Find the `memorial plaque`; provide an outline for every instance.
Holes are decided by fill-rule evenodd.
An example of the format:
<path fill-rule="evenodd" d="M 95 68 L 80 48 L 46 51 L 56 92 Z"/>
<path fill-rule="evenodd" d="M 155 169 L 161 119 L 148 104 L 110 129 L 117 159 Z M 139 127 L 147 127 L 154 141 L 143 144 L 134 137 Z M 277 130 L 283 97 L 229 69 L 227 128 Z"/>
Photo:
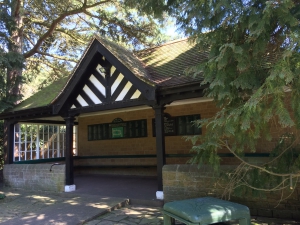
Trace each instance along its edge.
<path fill-rule="evenodd" d="M 164 132 L 165 136 L 172 136 L 176 135 L 176 129 L 175 118 L 173 118 L 167 114 L 164 117 Z M 155 119 L 152 119 L 153 135 L 155 138 L 156 134 L 156 130 Z"/>

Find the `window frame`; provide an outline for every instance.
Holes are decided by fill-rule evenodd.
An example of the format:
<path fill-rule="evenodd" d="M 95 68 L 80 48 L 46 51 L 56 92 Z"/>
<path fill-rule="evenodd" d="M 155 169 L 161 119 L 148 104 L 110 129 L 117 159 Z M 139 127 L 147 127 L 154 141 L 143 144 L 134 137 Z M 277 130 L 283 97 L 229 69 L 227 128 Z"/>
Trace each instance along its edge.
<path fill-rule="evenodd" d="M 23 122 L 15 124 L 14 128 L 13 147 L 13 152 L 14 156 L 13 158 L 13 162 L 19 162 L 33 160 L 38 160 L 53 159 L 58 158 L 65 157 L 66 135 L 66 124 L 49 124 L 29 123 Z M 73 129 L 73 154 L 76 155 L 78 154 L 78 126 L 74 124 Z M 32 131 L 34 126 L 35 132 Z M 35 145 L 35 148 L 32 147 Z M 35 138 L 32 137 L 35 136 Z"/>
<path fill-rule="evenodd" d="M 110 140 L 122 139 L 137 138 L 143 138 L 148 136 L 147 131 L 147 119 L 142 119 L 138 120 L 122 121 L 115 123 L 116 122 L 110 123 L 93 124 L 87 125 L 87 136 L 88 141 Z M 123 130 L 123 134 L 115 137 L 114 138 L 112 133 L 114 128 L 119 128 L 119 130 Z"/>

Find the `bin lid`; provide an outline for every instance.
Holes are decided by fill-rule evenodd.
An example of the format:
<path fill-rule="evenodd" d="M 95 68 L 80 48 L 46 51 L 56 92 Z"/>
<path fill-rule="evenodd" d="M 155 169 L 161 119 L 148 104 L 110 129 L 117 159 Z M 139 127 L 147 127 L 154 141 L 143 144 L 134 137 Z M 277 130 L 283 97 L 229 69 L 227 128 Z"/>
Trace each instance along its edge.
<path fill-rule="evenodd" d="M 204 197 L 202 198 L 190 199 L 178 201 L 170 202 L 166 203 L 163 208 L 165 211 L 170 213 L 190 222 L 195 223 L 200 223 L 206 224 L 238 219 L 245 218 L 250 218 L 250 213 L 248 207 L 240 204 L 211 197 Z"/>

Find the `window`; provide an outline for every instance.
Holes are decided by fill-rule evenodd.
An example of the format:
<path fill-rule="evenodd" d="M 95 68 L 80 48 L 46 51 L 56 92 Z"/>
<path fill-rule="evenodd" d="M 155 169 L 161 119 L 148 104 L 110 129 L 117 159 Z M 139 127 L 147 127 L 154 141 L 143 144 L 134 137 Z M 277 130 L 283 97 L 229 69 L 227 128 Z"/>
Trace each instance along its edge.
<path fill-rule="evenodd" d="M 186 115 L 182 116 L 172 117 L 168 114 L 165 114 L 164 119 L 164 130 L 165 136 L 174 136 L 193 135 L 197 135 L 201 134 L 201 128 L 193 124 L 193 120 L 194 121 L 201 119 L 199 114 L 191 115 Z M 156 136 L 156 130 L 155 119 L 152 120 L 153 127 L 152 125 L 153 131 L 153 136 Z"/>
<path fill-rule="evenodd" d="M 109 123 L 92 125 L 88 125 L 88 141 L 97 140 L 117 139 L 124 138 L 135 138 L 146 137 L 147 135 L 147 120 L 142 120 L 124 121 L 120 119 L 119 118 L 118 122 Z"/>
<path fill-rule="evenodd" d="M 175 117 L 176 123 L 177 136 L 178 135 L 197 135 L 201 134 L 201 129 L 197 126 L 192 123 L 192 121 L 195 121 L 200 119 L 200 115 L 187 115 L 185 116 L 181 116 Z"/>
<path fill-rule="evenodd" d="M 66 129 L 65 125 L 56 125 L 34 124 L 16 124 L 14 130 L 14 161 L 20 161 L 41 159 L 56 158 L 65 156 L 65 142 L 66 138 L 65 133 L 66 133 Z M 74 126 L 73 135 L 73 153 L 77 155 L 77 126 Z"/>

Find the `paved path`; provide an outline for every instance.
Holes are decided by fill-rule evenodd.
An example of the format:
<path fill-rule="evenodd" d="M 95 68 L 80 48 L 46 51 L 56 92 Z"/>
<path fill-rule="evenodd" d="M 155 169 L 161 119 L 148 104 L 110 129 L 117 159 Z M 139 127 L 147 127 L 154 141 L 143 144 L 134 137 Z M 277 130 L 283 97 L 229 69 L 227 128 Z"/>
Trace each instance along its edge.
<path fill-rule="evenodd" d="M 161 208 L 154 207 L 150 207 L 138 206 L 127 205 L 127 206 L 120 208 L 98 217 L 91 221 L 83 224 L 86 225 L 136 225 L 140 224 L 141 225 L 163 225 L 163 217 L 161 212 Z"/>
<path fill-rule="evenodd" d="M 128 199 L 123 198 L 103 197 L 96 195 L 92 195 L 73 193 L 59 193 L 37 192 L 30 192 L 22 190 L 4 189 L 0 190 L 0 196 L 3 192 L 6 196 L 4 199 L 0 199 L 0 225 L 82 225 L 135 225 L 139 224 L 144 225 L 150 225 L 154 224 L 163 225 L 163 218 L 160 207 L 151 207 L 131 205 L 127 205 Z M 299 222 L 269 218 L 258 218 L 252 217 L 252 225 L 278 225 L 299 224 Z"/>
<path fill-rule="evenodd" d="M 85 194 L 77 195 L 70 193 L 61 193 L 31 192 L 6 189 L 0 192 L 0 194 L 3 193 L 7 196 L 0 200 L 0 223 L 4 225 L 53 225 L 51 224 L 60 225 L 72 225 L 81 224 L 100 215 L 102 215 L 110 211 L 123 206 L 128 203 L 128 199 L 104 197 L 93 195 L 87 195 Z"/>

